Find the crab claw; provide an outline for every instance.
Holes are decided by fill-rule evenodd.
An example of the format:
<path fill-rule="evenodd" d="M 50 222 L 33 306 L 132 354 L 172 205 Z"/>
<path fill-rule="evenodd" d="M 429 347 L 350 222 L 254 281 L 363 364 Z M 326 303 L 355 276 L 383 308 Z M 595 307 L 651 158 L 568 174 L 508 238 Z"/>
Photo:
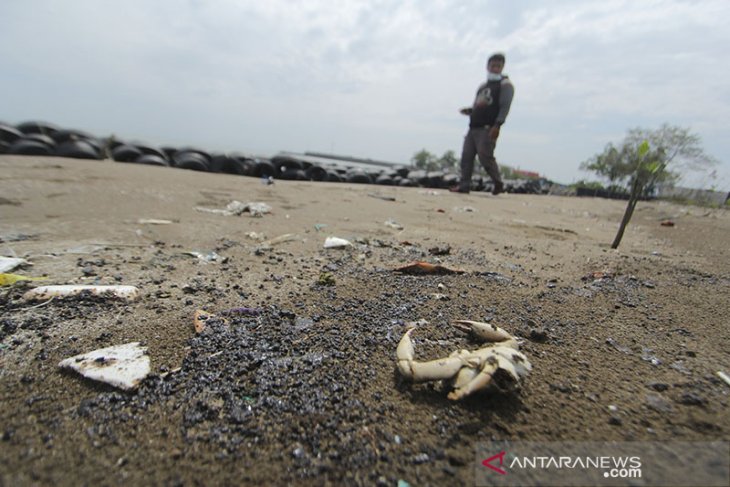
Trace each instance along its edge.
<path fill-rule="evenodd" d="M 471 332 L 477 337 L 484 341 L 495 342 L 502 342 L 515 339 L 514 337 L 500 327 L 492 324 L 468 320 L 456 320 L 451 325 L 465 332 Z"/>
<path fill-rule="evenodd" d="M 462 367 L 463 363 L 462 359 L 454 356 L 427 362 L 419 362 L 414 360 L 415 353 L 412 341 L 410 337 L 415 328 L 410 328 L 402 337 L 397 348 L 396 353 L 398 364 L 398 370 L 402 376 L 416 382 L 446 379 L 450 379 L 456 375 Z"/>
<path fill-rule="evenodd" d="M 451 384 L 453 389 L 448 395 L 449 400 L 459 400 L 479 390 L 485 389 L 490 383 L 494 374 L 500 369 L 506 372 L 516 383 L 531 370 L 531 365 L 525 356 L 520 352 L 510 347 L 497 346 L 475 352 L 473 358 L 478 356 L 480 362 L 475 366 L 463 367 L 456 376 Z"/>
<path fill-rule="evenodd" d="M 452 385 L 453 389 L 447 396 L 449 400 L 459 400 L 479 390 L 486 388 L 492 380 L 492 376 L 499 368 L 498 360 L 495 356 L 490 356 L 482 363 L 480 368 L 463 368 L 456 377 Z"/>

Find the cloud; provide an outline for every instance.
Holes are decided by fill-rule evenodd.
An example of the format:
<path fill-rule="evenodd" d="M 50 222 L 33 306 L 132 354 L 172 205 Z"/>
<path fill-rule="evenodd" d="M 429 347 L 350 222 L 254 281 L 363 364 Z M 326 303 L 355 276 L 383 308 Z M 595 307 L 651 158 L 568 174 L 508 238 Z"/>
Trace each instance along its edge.
<path fill-rule="evenodd" d="M 536 2 L 456 1 L 391 1 L 293 2 L 132 0 L 122 3 L 95 0 L 10 2 L 0 3 L 0 56 L 4 61 L 0 81 L 9 96 L 1 116 L 14 123 L 38 117 L 88 130 L 167 143 L 188 143 L 216 150 L 240 149 L 272 154 L 280 150 L 335 150 L 364 157 L 405 162 L 421 147 L 440 154 L 449 149 L 459 152 L 466 121 L 456 111 L 471 101 L 477 85 L 483 80 L 486 55 L 497 50 L 507 52 L 507 69 L 516 85 L 516 99 L 497 151 L 499 160 L 567 181 L 577 179 L 579 163 L 635 126 L 656 127 L 666 122 L 695 129 L 718 158 L 730 152 L 720 123 L 730 115 L 729 62 L 724 48 L 730 39 L 724 26 L 730 18 L 730 4 L 724 0 L 631 2 L 621 0 Z"/>

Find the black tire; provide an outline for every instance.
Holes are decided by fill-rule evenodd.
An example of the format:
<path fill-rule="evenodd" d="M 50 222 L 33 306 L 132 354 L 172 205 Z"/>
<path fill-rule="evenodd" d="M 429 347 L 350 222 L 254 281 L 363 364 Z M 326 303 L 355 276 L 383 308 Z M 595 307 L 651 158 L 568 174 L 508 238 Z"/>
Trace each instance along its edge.
<path fill-rule="evenodd" d="M 210 168 L 209 161 L 202 155 L 196 152 L 186 152 L 182 153 L 176 153 L 175 158 L 175 167 L 182 169 L 193 170 L 203 172 L 209 172 Z"/>
<path fill-rule="evenodd" d="M 443 178 L 445 173 L 442 171 L 432 171 L 427 173 L 427 177 L 428 181 L 427 186 L 431 188 L 443 188 L 444 186 Z"/>
<path fill-rule="evenodd" d="M 306 180 L 308 179 L 304 170 L 302 169 L 291 168 L 287 168 L 283 167 L 283 170 L 280 175 L 280 178 L 286 180 Z"/>
<path fill-rule="evenodd" d="M 98 149 L 92 144 L 85 140 L 70 140 L 59 145 L 56 151 L 56 156 L 83 159 L 98 160 L 101 158 Z"/>
<path fill-rule="evenodd" d="M 164 167 L 168 167 L 169 165 L 168 161 L 164 158 L 154 154 L 143 154 L 137 158 L 134 162 L 140 164 L 156 166 Z"/>
<path fill-rule="evenodd" d="M 168 160 L 166 154 L 160 149 L 156 147 L 145 144 L 134 144 L 143 154 L 148 155 L 154 155 L 159 157 L 164 160 Z"/>
<path fill-rule="evenodd" d="M 375 180 L 375 184 L 382 185 L 393 185 L 393 179 L 390 175 L 380 174 Z"/>
<path fill-rule="evenodd" d="M 118 146 L 111 151 L 112 159 L 119 162 L 132 162 L 136 161 L 139 157 L 143 155 L 141 150 L 134 146 L 124 144 Z"/>
<path fill-rule="evenodd" d="M 10 145 L 7 151 L 8 154 L 23 155 L 31 155 L 48 156 L 53 154 L 53 149 L 46 144 L 34 140 L 26 139 L 20 139 Z"/>
<path fill-rule="evenodd" d="M 57 131 L 52 135 L 57 144 L 59 144 L 71 140 L 80 140 L 91 139 L 95 140 L 97 137 L 85 132 L 79 130 L 69 129 L 61 129 Z"/>
<path fill-rule="evenodd" d="M 52 138 L 50 136 L 38 133 L 29 133 L 31 134 L 26 134 L 21 138 L 24 140 L 31 140 L 36 141 L 42 143 L 46 145 L 53 150 L 57 145 L 56 141 Z"/>
<path fill-rule="evenodd" d="M 408 177 L 408 173 L 412 169 L 406 166 L 401 166 L 394 169 L 399 177 L 404 178 Z"/>
<path fill-rule="evenodd" d="M 218 154 L 219 155 L 212 155 L 209 164 L 209 171 L 215 173 L 221 173 L 226 172 L 224 169 L 231 165 L 232 158 L 229 157 L 231 156 Z"/>
<path fill-rule="evenodd" d="M 261 178 L 262 177 L 275 177 L 277 174 L 277 170 L 271 161 L 259 159 L 254 164 L 253 176 Z"/>
<path fill-rule="evenodd" d="M 19 139 L 23 137 L 24 134 L 16 128 L 6 124 L 0 124 L 0 141 L 8 143 L 9 145 L 15 142 Z"/>
<path fill-rule="evenodd" d="M 192 153 L 196 154 L 204 159 L 206 163 L 210 164 L 211 157 L 210 153 L 206 151 L 192 147 L 184 147 L 186 148 L 181 148 L 176 151 L 173 156 L 173 162 L 175 162 L 177 157 L 182 157 L 186 154 Z"/>
<path fill-rule="evenodd" d="M 361 170 L 353 170 L 348 172 L 346 180 L 347 182 L 359 184 L 372 184 L 372 179 L 368 174 Z"/>
<path fill-rule="evenodd" d="M 422 170 L 411 170 L 408 174 L 407 179 L 409 179 L 419 186 L 428 186 L 428 179 L 426 171 Z"/>
<path fill-rule="evenodd" d="M 449 188 L 458 185 L 458 184 L 460 180 L 460 176 L 455 174 L 452 174 L 448 173 L 450 174 L 445 174 L 443 177 L 443 183 L 445 188 Z"/>
<path fill-rule="evenodd" d="M 251 159 L 243 157 L 231 157 L 230 165 L 225 168 L 225 172 L 230 174 L 234 174 L 244 176 L 249 176 L 253 175 L 254 167 L 254 161 Z"/>
<path fill-rule="evenodd" d="M 274 156 L 271 160 L 272 163 L 281 174 L 287 169 L 303 169 L 303 163 L 299 160 L 289 156 Z"/>
<path fill-rule="evenodd" d="M 319 166 L 315 165 L 311 165 L 306 171 L 306 176 L 308 180 L 317 181 L 326 181 L 328 177 L 327 171 L 323 168 Z"/>
<path fill-rule="evenodd" d="M 25 134 L 30 134 L 35 133 L 47 135 L 51 136 L 58 132 L 59 127 L 53 124 L 41 121 L 26 121 L 15 126 L 21 132 Z"/>
<path fill-rule="evenodd" d="M 331 182 L 342 182 L 343 180 L 339 173 L 333 170 L 328 170 L 327 173 L 327 177 L 326 181 Z"/>
<path fill-rule="evenodd" d="M 178 152 L 178 149 L 174 147 L 168 146 L 163 146 L 159 149 L 165 154 L 167 160 L 169 161 L 173 161 L 173 157 L 176 152 Z"/>

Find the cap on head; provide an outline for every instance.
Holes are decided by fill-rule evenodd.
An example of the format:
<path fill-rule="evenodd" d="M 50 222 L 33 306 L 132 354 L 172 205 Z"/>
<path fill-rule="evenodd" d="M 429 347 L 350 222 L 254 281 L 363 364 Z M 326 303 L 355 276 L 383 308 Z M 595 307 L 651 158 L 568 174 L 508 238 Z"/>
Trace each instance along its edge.
<path fill-rule="evenodd" d="M 488 59 L 487 64 L 492 61 L 501 61 L 503 65 L 504 63 L 505 65 L 505 55 L 502 53 L 497 52 L 491 55 Z"/>

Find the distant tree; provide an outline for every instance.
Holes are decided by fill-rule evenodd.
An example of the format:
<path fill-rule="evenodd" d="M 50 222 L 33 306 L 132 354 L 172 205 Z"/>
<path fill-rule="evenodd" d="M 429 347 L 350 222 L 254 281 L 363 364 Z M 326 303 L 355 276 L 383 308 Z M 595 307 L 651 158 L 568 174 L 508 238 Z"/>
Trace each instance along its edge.
<path fill-rule="evenodd" d="M 445 171 L 452 171 L 458 168 L 458 161 L 453 150 L 446 151 L 440 158 L 423 148 L 422 150 L 414 154 L 411 160 L 412 165 L 419 169 L 430 171 L 444 170 Z"/>
<path fill-rule="evenodd" d="M 428 171 L 432 171 L 438 169 L 438 160 L 435 155 L 429 152 L 425 149 L 423 149 L 416 153 L 411 159 L 412 164 L 418 169 L 422 169 Z"/>
<path fill-rule="evenodd" d="M 637 176 L 641 179 L 645 175 L 639 174 L 644 158 L 639 155 L 638 151 L 644 141 L 648 143 L 653 153 L 649 155 L 659 163 L 658 172 L 652 175 L 650 184 L 641 186 L 645 193 L 653 191 L 655 183 L 676 181 L 683 170 L 705 169 L 717 163 L 715 159 L 704 153 L 699 136 L 691 133 L 689 129 L 665 124 L 656 130 L 651 130 L 639 128 L 631 129 L 623 141 L 617 146 L 611 143 L 606 146 L 603 152 L 594 156 L 580 165 L 581 169 L 594 172 L 609 182 L 610 186 L 622 186 L 630 190 Z"/>
<path fill-rule="evenodd" d="M 704 153 L 699 136 L 691 133 L 688 129 L 665 124 L 657 130 L 650 130 L 637 128 L 630 130 L 622 143 L 617 147 L 612 144 L 607 145 L 604 151 L 581 164 L 582 169 L 594 171 L 614 185 L 625 184 L 630 190 L 629 201 L 617 234 L 611 248 L 618 247 L 638 201 L 642 195 L 650 194 L 657 183 L 674 181 L 679 177 L 679 173 L 670 171 L 669 166 L 679 169 L 697 169 L 706 168 L 717 163 L 715 159 Z"/>
<path fill-rule="evenodd" d="M 439 158 L 438 162 L 441 169 L 444 170 L 455 171 L 459 166 L 460 161 L 457 158 L 453 150 L 448 150 Z"/>

